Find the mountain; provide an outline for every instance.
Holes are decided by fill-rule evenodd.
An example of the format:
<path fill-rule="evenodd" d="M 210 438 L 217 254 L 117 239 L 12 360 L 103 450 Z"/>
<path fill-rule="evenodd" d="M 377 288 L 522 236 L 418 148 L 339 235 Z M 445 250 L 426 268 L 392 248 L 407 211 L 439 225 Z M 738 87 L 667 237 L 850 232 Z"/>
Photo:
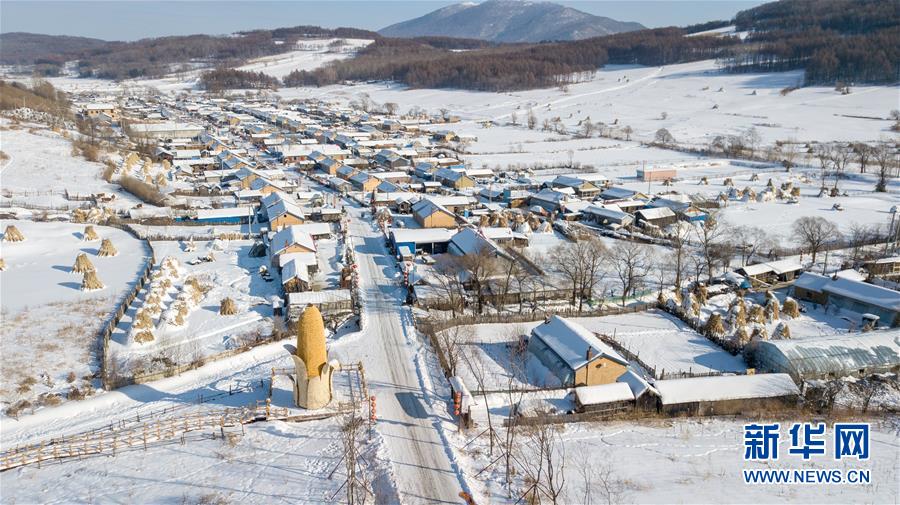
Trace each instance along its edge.
<path fill-rule="evenodd" d="M 593 15 L 571 8 L 549 2 L 534 2 L 522 0 L 489 0 L 482 3 L 464 3 L 454 4 L 431 12 L 423 16 L 386 27 L 379 31 L 381 35 L 391 37 L 444 36 L 488 40 L 496 42 L 536 42 L 550 40 L 574 40 L 644 29 L 640 23 L 618 21 L 610 18 Z"/>
<path fill-rule="evenodd" d="M 80 37 L 48 35 L 18 32 L 0 33 L 0 45 L 3 49 L 0 53 L 0 64 L 30 64 L 38 60 L 73 54 L 83 51 L 91 51 L 105 46 L 107 42 L 99 39 Z"/>

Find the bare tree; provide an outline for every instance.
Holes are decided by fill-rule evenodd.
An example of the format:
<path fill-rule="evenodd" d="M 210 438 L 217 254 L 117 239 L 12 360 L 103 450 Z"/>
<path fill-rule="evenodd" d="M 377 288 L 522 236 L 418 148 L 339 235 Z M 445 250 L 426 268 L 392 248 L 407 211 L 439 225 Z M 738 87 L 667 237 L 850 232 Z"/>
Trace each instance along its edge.
<path fill-rule="evenodd" d="M 853 157 L 852 151 L 839 144 L 835 143 L 832 146 L 829 152 L 832 164 L 835 170 L 833 188 L 836 190 L 838 186 L 839 179 L 843 176 L 847 166 Z"/>
<path fill-rule="evenodd" d="M 385 104 L 384 102 L 384 107 L 387 114 L 392 116 L 396 113 L 399 108 L 398 104 L 394 102 L 386 102 Z"/>
<path fill-rule="evenodd" d="M 436 336 L 438 343 L 442 349 L 447 362 L 448 371 L 451 376 L 457 375 L 458 365 L 462 358 L 463 346 L 470 345 L 474 337 L 474 332 L 471 326 L 456 325 L 442 331 L 438 332 Z"/>
<path fill-rule="evenodd" d="M 782 164 L 786 170 L 790 170 L 795 166 L 795 162 L 799 154 L 799 147 L 795 140 L 789 138 L 787 141 L 783 142 L 781 146 Z"/>
<path fill-rule="evenodd" d="M 897 164 L 898 155 L 888 141 L 881 141 L 873 148 L 872 155 L 873 160 L 878 164 L 878 181 L 875 190 L 877 192 L 887 192 L 887 182 L 892 166 Z"/>
<path fill-rule="evenodd" d="M 749 154 L 752 159 L 761 142 L 761 137 L 759 133 L 755 127 L 751 127 L 746 130 L 742 133 L 743 144 L 749 148 L 750 152 Z"/>
<path fill-rule="evenodd" d="M 518 117 L 516 112 L 514 111 L 513 111 L 510 116 L 510 120 L 512 125 L 518 125 Z"/>
<path fill-rule="evenodd" d="M 531 485 L 525 494 L 531 497 L 530 503 L 543 502 L 539 497 L 544 497 L 554 504 L 559 504 L 565 488 L 565 450 L 555 425 L 541 424 L 530 428 L 528 434 L 528 443 L 524 445 L 529 454 L 523 454 L 520 459 L 523 471 Z M 530 454 L 537 450 L 537 455 Z"/>
<path fill-rule="evenodd" d="M 826 184 L 826 175 L 832 159 L 831 154 L 832 146 L 829 144 L 819 144 L 814 149 L 814 154 L 820 165 L 821 173 L 821 189 L 825 190 Z"/>
<path fill-rule="evenodd" d="M 877 231 L 873 225 L 864 224 L 853 222 L 849 228 L 849 233 L 847 238 L 851 249 L 851 262 L 856 263 L 863 260 L 863 247 L 868 244 L 871 240 L 877 236 Z"/>
<path fill-rule="evenodd" d="M 529 108 L 527 118 L 527 123 L 528 129 L 532 130 L 536 127 L 537 123 L 537 119 L 534 113 L 533 109 Z"/>
<path fill-rule="evenodd" d="M 634 293 L 649 273 L 651 268 L 650 256 L 647 247 L 641 243 L 630 241 L 619 241 L 609 252 L 610 261 L 622 286 L 622 302 L 623 307 L 628 295 Z"/>
<path fill-rule="evenodd" d="M 706 220 L 699 226 L 694 229 L 696 239 L 698 243 L 700 251 L 705 262 L 708 280 L 711 280 L 713 275 L 713 266 L 717 259 L 716 255 L 717 251 L 716 246 L 722 237 L 727 226 L 723 226 L 716 212 L 712 212 L 707 215 Z"/>
<path fill-rule="evenodd" d="M 433 278 L 437 285 L 435 286 L 440 294 L 444 295 L 446 301 L 451 311 L 452 318 L 456 316 L 457 312 L 462 312 L 465 298 L 465 291 L 462 283 L 459 277 L 458 263 L 454 257 L 449 255 L 441 255 L 435 265 Z"/>
<path fill-rule="evenodd" d="M 866 173 L 866 168 L 872 156 L 872 147 L 863 142 L 859 142 L 852 144 L 852 150 L 856 157 L 857 162 L 860 168 L 860 173 Z"/>
<path fill-rule="evenodd" d="M 493 250 L 485 245 L 483 245 L 475 251 L 461 256 L 454 256 L 458 269 L 466 274 L 466 282 L 474 293 L 476 301 L 477 314 L 483 313 L 487 291 L 490 279 L 496 275 L 498 271 L 498 262 Z"/>
<path fill-rule="evenodd" d="M 552 250 L 551 257 L 557 270 L 566 280 L 571 287 L 571 304 L 578 302 L 578 311 L 583 310 L 583 302 L 591 297 L 593 290 L 604 274 L 602 266 L 607 258 L 607 251 L 604 245 L 595 235 L 585 235 L 576 242 L 560 244 Z"/>
<path fill-rule="evenodd" d="M 774 247 L 774 244 L 764 229 L 756 226 L 745 226 L 735 227 L 733 237 L 733 244 L 740 253 L 742 266 L 746 266 L 751 261 L 753 257 L 761 252 Z"/>
<path fill-rule="evenodd" d="M 675 139 L 671 133 L 665 128 L 661 128 L 655 132 L 655 141 L 659 144 L 666 146 L 675 143 Z"/>
<path fill-rule="evenodd" d="M 627 125 L 623 128 L 623 133 L 625 134 L 627 142 L 628 141 L 630 141 L 631 136 L 633 132 L 633 128 L 631 126 Z"/>
<path fill-rule="evenodd" d="M 591 137 L 594 131 L 594 126 L 589 117 L 582 122 L 581 129 L 581 137 L 586 138 Z"/>
<path fill-rule="evenodd" d="M 818 216 L 806 216 L 797 219 L 792 226 L 793 232 L 802 247 L 806 249 L 812 256 L 812 261 L 815 262 L 817 253 L 821 251 L 826 244 L 839 238 L 840 234 L 836 225 L 832 222 Z"/>

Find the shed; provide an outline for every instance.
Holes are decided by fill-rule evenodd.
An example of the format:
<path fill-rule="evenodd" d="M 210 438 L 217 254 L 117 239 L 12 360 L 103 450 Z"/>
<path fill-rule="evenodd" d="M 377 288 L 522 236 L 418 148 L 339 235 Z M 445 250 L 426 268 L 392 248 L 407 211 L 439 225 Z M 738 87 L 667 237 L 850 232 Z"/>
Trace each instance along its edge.
<path fill-rule="evenodd" d="M 733 415 L 765 410 L 770 407 L 779 408 L 795 404 L 800 395 L 800 391 L 790 375 L 782 373 L 769 374 L 698 377 L 655 381 L 655 387 L 659 393 L 659 411 L 669 415 Z"/>
<path fill-rule="evenodd" d="M 876 373 L 891 372 L 896 373 L 900 372 L 900 330 L 887 330 L 864 333 L 846 334 L 824 338 L 817 337 L 794 340 L 773 340 L 757 342 L 753 350 L 758 371 L 790 374 L 796 380 L 854 376 L 861 377 Z"/>
<path fill-rule="evenodd" d="M 625 372 L 628 362 L 614 350 L 581 325 L 554 314 L 547 320 L 533 329 L 529 341 L 528 348 L 560 381 L 564 385 L 591 385 L 612 383 Z"/>
<path fill-rule="evenodd" d="M 629 385 L 622 382 L 613 382 L 615 383 L 576 387 L 575 390 L 575 398 L 576 410 L 579 412 L 592 412 L 596 413 L 607 412 L 614 412 L 632 409 L 635 397 Z"/>

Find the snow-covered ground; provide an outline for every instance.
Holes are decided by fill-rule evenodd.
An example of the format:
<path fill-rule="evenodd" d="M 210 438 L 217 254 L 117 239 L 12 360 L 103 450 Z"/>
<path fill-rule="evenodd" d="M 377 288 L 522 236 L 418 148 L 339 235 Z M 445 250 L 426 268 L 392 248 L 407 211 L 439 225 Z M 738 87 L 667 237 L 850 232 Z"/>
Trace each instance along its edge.
<path fill-rule="evenodd" d="M 140 202 L 137 198 L 121 190 L 118 185 L 105 182 L 101 177 L 105 165 L 71 155 L 72 147 L 69 141 L 58 134 L 46 129 L 28 129 L 4 122 L 7 129 L 2 131 L 2 149 L 10 158 L 0 164 L 0 176 L 2 180 L 2 194 L 0 202 L 6 205 L 30 204 L 45 207 L 78 207 L 85 202 L 66 201 L 64 194 L 66 190 L 73 194 L 89 195 L 95 193 L 107 193 L 115 195 L 115 199 L 108 206 L 117 209 L 127 209 Z"/>
<path fill-rule="evenodd" d="M 863 462 L 854 459 L 835 461 L 831 454 L 805 461 L 801 457 L 786 453 L 791 441 L 786 425 L 782 423 L 779 447 L 782 459 L 772 462 L 744 462 L 743 420 L 711 419 L 680 419 L 674 420 L 635 422 L 583 423 L 561 425 L 556 446 L 559 453 L 557 464 L 564 464 L 565 480 L 560 503 L 894 503 L 900 498 L 896 478 L 900 447 L 897 443 L 898 426 L 890 421 L 873 423 L 870 443 L 871 459 Z M 826 469 L 870 469 L 871 484 L 816 485 L 744 485 L 741 471 L 767 468 Z M 480 490 L 476 502 L 515 502 L 521 493 L 522 474 L 517 471 L 515 493 L 510 500 L 503 486 L 504 467 L 502 459 L 476 479 Z M 468 474 L 474 474 L 484 469 L 493 458 L 488 456 L 487 435 L 463 448 L 480 429 L 470 431 L 469 437 L 455 437 L 456 449 L 470 456 L 464 459 Z M 517 463 L 532 461 L 539 456 L 535 444 L 528 441 L 528 428 L 519 428 Z M 500 454 L 495 447 L 494 458 Z"/>
<path fill-rule="evenodd" d="M 667 128 L 677 140 L 705 144 L 715 136 L 737 133 L 755 125 L 765 143 L 791 138 L 802 140 L 874 140 L 890 135 L 888 113 L 897 106 L 897 86 L 855 86 L 849 95 L 842 95 L 831 87 L 803 87 L 782 97 L 781 90 L 802 83 L 802 72 L 727 74 L 718 69 L 713 60 L 660 67 L 624 66 L 610 65 L 599 70 L 591 81 L 569 85 L 567 93 L 555 88 L 501 93 L 424 89 L 409 90 L 402 86 L 381 83 L 344 87 L 282 89 L 279 93 L 287 98 L 313 98 L 350 100 L 365 92 L 377 103 L 396 102 L 404 110 L 416 105 L 434 112 L 444 107 L 467 121 L 451 127 L 456 131 L 478 135 L 483 130 L 472 121 L 487 120 L 509 121 L 512 113 L 523 123 L 529 108 L 533 109 L 540 125 L 545 118 L 559 117 L 574 130 L 577 123 L 586 117 L 609 124 L 631 125 L 637 139 L 651 139 L 658 128 Z M 668 113 L 666 119 L 660 119 L 662 112 Z"/>
<path fill-rule="evenodd" d="M 0 253 L 8 268 L 0 274 L 0 301 L 2 305 L 2 336 L 3 348 L 0 357 L 3 372 L 0 376 L 0 400 L 7 404 L 23 399 L 32 401 L 42 393 L 65 393 L 73 386 L 83 387 L 82 377 L 90 378 L 98 369 L 98 331 L 111 316 L 121 299 L 133 286 L 149 258 L 151 252 L 143 243 L 122 230 L 108 227 L 94 226 L 100 237 L 110 239 L 120 254 L 112 257 L 97 257 L 100 241 L 81 241 L 84 225 L 57 222 L 0 221 L 0 230 L 13 223 L 27 239 L 23 242 L 2 242 Z M 84 252 L 97 271 L 97 276 L 106 287 L 102 291 L 81 291 L 82 275 L 71 272 L 76 256 Z M 37 382 L 29 386 L 19 386 L 33 381 Z M 70 372 L 75 379 L 68 381 Z"/>
<path fill-rule="evenodd" d="M 261 72 L 280 79 L 295 70 L 312 70 L 330 62 L 351 57 L 356 51 L 373 41 L 365 39 L 333 39 L 309 40 L 302 40 L 297 43 L 297 50 L 275 55 L 257 58 L 238 68 L 241 70 Z"/>
<path fill-rule="evenodd" d="M 137 312 L 143 308 L 154 285 L 151 280 L 128 310 L 111 337 L 110 351 L 128 371 L 132 367 L 145 368 L 154 357 L 166 356 L 180 364 L 252 342 L 258 332 L 268 336 L 272 329 L 272 297 L 280 297 L 280 279 L 277 273 L 269 283 L 259 275 L 259 267 L 268 264 L 268 257 L 249 257 L 249 251 L 254 242 L 245 240 L 217 242 L 196 242 L 194 252 L 187 251 L 187 244 L 174 241 L 158 241 L 152 243 L 158 266 L 168 258 L 176 260 L 181 270 L 180 276 L 170 278 L 170 286 L 162 300 L 162 312 L 154 317 L 153 341 L 144 343 L 133 341 L 137 333 L 132 327 Z M 174 308 L 175 300 L 190 278 L 196 278 L 204 291 L 201 299 L 188 313 L 182 326 L 172 324 L 169 310 Z M 237 315 L 219 315 L 220 301 L 228 296 L 237 304 Z M 216 260 L 191 266 L 188 262 L 211 253 Z"/>

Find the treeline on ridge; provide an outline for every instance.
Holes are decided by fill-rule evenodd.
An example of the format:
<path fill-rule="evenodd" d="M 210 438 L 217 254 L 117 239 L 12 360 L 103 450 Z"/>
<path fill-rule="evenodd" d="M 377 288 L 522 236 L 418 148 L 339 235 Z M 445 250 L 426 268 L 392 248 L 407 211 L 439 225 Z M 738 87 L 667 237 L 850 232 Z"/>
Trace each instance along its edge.
<path fill-rule="evenodd" d="M 630 32 L 570 42 L 495 45 L 468 51 L 456 52 L 437 47 L 427 40 L 382 38 L 358 52 L 354 58 L 335 62 L 311 71 L 294 71 L 283 78 L 286 86 L 314 85 L 319 86 L 350 80 L 394 80 L 412 87 L 453 87 L 491 91 L 524 89 L 563 85 L 578 79 L 578 74 L 593 72 L 607 63 L 631 63 L 649 65 L 660 65 L 711 58 L 721 55 L 721 51 L 735 43 L 732 39 L 720 37 L 685 37 L 685 32 L 677 27 Z"/>
<path fill-rule="evenodd" d="M 221 67 L 201 74 L 200 81 L 201 86 L 208 91 L 217 92 L 229 89 L 275 89 L 281 84 L 277 78 L 261 72 L 246 71 L 235 69 Z"/>

